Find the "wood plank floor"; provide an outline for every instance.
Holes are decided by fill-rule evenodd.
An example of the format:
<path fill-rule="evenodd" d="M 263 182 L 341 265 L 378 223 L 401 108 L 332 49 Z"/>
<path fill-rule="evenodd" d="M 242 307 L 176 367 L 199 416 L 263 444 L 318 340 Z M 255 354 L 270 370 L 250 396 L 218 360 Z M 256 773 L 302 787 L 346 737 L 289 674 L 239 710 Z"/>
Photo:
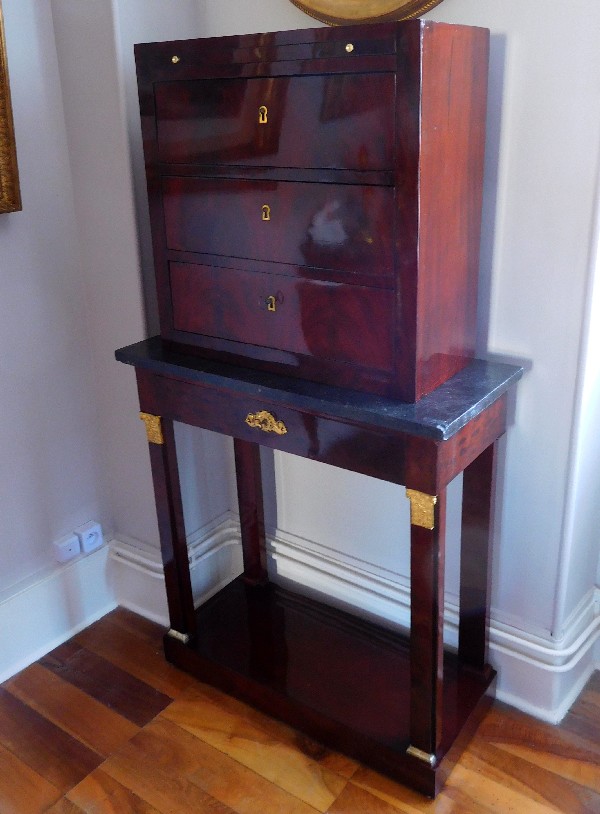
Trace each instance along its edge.
<path fill-rule="evenodd" d="M 186 812 L 218 814 L 385 814 L 427 812 L 434 814 L 486 814 L 490 812 L 523 814 L 600 812 L 600 674 L 594 674 L 578 703 L 559 727 L 548 726 L 496 703 L 451 775 L 446 789 L 432 802 L 341 755 L 327 750 L 291 729 L 194 680 L 166 663 L 162 654 L 162 629 L 126 611 L 118 609 L 0 687 L 0 814 L 110 814 L 182 814 Z"/>

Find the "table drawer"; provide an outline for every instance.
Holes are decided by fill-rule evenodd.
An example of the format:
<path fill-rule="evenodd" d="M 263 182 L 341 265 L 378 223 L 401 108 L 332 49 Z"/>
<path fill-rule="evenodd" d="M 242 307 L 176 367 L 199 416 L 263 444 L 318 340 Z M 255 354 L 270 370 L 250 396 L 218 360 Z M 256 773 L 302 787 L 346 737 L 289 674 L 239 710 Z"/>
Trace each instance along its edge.
<path fill-rule="evenodd" d="M 313 168 L 334 168 L 358 170 L 384 170 L 393 168 L 394 100 L 394 75 L 389 73 L 278 77 L 196 80 L 155 83 L 155 97 L 159 161 L 170 163 L 226 164 Z"/>
<path fill-rule="evenodd" d="M 390 213 L 394 205 L 394 191 L 387 187 L 257 180 L 174 177 L 163 178 L 163 196 L 167 249 L 177 250 L 348 271 L 384 275 L 393 273 L 393 238 Z"/>
<path fill-rule="evenodd" d="M 197 381 L 185 380 L 174 375 L 156 375 L 137 367 L 137 373 L 141 410 L 148 413 L 304 457 L 401 484 L 405 483 L 413 468 L 407 465 L 407 455 L 410 450 L 410 440 L 407 434 L 380 430 L 377 426 L 365 427 L 295 407 L 289 403 L 274 402 L 258 396 L 255 392 L 244 394 L 232 392 L 228 387 L 213 386 Z M 429 458 L 425 464 L 413 469 L 423 470 L 425 478 L 430 466 Z"/>
<path fill-rule="evenodd" d="M 393 359 L 393 298 L 389 290 L 298 278 L 284 275 L 173 262 L 170 266 L 170 274 L 174 330 L 198 334 L 300 354 L 320 359 L 353 364 L 385 371 L 391 370 Z"/>

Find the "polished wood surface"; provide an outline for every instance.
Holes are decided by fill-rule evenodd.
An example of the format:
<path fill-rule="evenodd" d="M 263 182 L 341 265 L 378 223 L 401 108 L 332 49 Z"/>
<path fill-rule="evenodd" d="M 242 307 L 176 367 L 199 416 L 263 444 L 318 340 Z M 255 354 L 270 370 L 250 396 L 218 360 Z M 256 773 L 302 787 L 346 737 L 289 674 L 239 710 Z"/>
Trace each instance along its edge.
<path fill-rule="evenodd" d="M 162 444 L 150 443 L 149 448 L 155 500 L 161 545 L 163 570 L 168 588 L 167 595 L 169 614 L 173 628 L 182 634 L 192 633 L 195 628 L 195 616 L 193 610 L 193 596 L 188 561 L 188 555 L 176 452 L 173 423 L 165 416 L 161 421 L 161 427 L 164 440 Z"/>
<path fill-rule="evenodd" d="M 205 356 L 312 380 L 416 402 L 466 365 L 474 353 L 489 33 L 483 29 L 415 21 L 374 25 L 137 45 L 136 54 L 161 330 L 162 337 Z M 277 330 L 263 305 L 266 297 L 279 295 L 285 331 Z"/>
<path fill-rule="evenodd" d="M 160 82 L 182 79 L 238 77 L 314 75 L 315 67 L 320 74 L 327 68 L 333 73 L 395 71 L 396 37 L 394 25 L 384 27 L 345 26 L 337 29 L 320 28 L 276 31 L 262 34 L 246 34 L 202 39 L 202 51 L 198 50 L 193 40 L 168 41 L 136 46 L 135 57 L 141 84 L 145 86 L 149 79 Z M 142 116 L 154 116 L 154 101 L 149 99 L 144 86 L 140 99 Z M 349 66 L 347 47 L 349 33 L 354 33 L 352 59 Z M 172 57 L 178 55 L 179 61 L 173 64 Z"/>
<path fill-rule="evenodd" d="M 393 112 L 395 79 L 393 74 L 344 74 L 331 75 L 241 79 L 203 80 L 180 83 L 157 83 L 155 91 L 159 161 L 167 163 L 262 165 L 285 167 L 353 169 L 359 171 L 390 169 L 393 165 Z M 263 106 L 265 122 L 261 124 L 259 116 Z M 298 132 L 304 133 L 303 140 L 298 139 Z"/>
<path fill-rule="evenodd" d="M 506 425 L 506 393 L 499 394 L 496 401 L 472 419 L 442 443 L 438 440 L 379 426 L 376 414 L 369 420 L 336 417 L 336 409 L 347 404 L 342 393 L 337 401 L 320 401 L 321 412 L 316 412 L 313 407 L 302 409 L 297 406 L 301 401 L 294 392 L 277 391 L 280 397 L 276 400 L 259 385 L 250 392 L 236 392 L 233 384 L 226 380 L 215 386 L 191 379 L 179 368 L 180 375 L 155 375 L 146 369 L 137 368 L 137 376 L 141 407 L 145 411 L 263 445 L 389 481 L 435 495 L 476 458 L 480 452 L 502 434 Z M 246 415 L 266 410 L 284 423 L 288 431 L 282 436 L 265 433 L 245 423 Z M 385 417 L 387 404 L 382 404 L 381 415 Z"/>
<path fill-rule="evenodd" d="M 461 723 L 454 730 L 452 740 L 456 739 L 466 716 L 457 701 L 444 704 L 444 689 L 448 690 L 451 682 L 444 661 L 443 632 L 444 610 L 446 501 L 446 488 L 437 493 L 434 517 L 434 529 L 428 529 L 411 524 L 411 568 L 410 687 L 410 745 L 429 755 L 439 754 L 443 735 L 448 741 L 450 728 L 444 718 L 445 707 L 452 708 L 458 713 L 457 706 L 463 714 L 456 714 Z M 474 703 L 478 695 L 477 690 L 466 686 L 453 688 L 455 698 Z M 481 684 L 486 690 L 493 677 L 484 675 Z"/>
<path fill-rule="evenodd" d="M 346 272 L 346 282 L 352 283 L 352 274 L 359 272 L 392 278 L 394 238 L 390 213 L 395 205 L 393 189 L 369 185 L 293 182 L 289 181 L 176 177 L 168 176 L 163 179 L 163 201 L 167 249 L 301 266 L 296 275 L 301 276 L 303 266 L 327 270 L 332 269 Z"/>
<path fill-rule="evenodd" d="M 481 36 L 481 30 L 467 27 L 450 27 L 452 34 L 443 26 L 432 28 L 423 42 L 422 122 L 420 150 L 418 267 L 426 272 L 418 275 L 419 291 L 416 310 L 417 376 L 417 392 L 427 392 L 444 381 L 464 364 L 464 357 L 474 354 L 477 319 L 477 300 L 485 135 L 485 116 L 487 89 L 488 40 Z"/>
<path fill-rule="evenodd" d="M 165 814 L 192 812 L 235 814 L 383 814 L 427 812 L 434 814 L 596 814 L 600 807 L 600 674 L 596 672 L 579 700 L 559 727 L 541 723 L 497 702 L 481 724 L 436 801 L 430 801 L 230 697 L 200 683 L 165 662 L 161 649 L 162 628 L 120 608 L 76 636 L 69 644 L 7 681 L 0 689 L 0 811 L 4 814 Z M 60 676 L 53 667 L 70 659 L 78 668 Z M 112 697 L 106 696 L 106 681 L 112 685 Z"/>
<path fill-rule="evenodd" d="M 261 376 L 221 364 L 201 365 L 150 340 L 118 351 L 116 357 L 136 368 L 140 408 L 165 423 L 164 444 L 149 436 L 158 512 L 164 533 L 163 554 L 172 628 L 164 641 L 166 658 L 196 677 L 249 702 L 314 737 L 432 797 L 440 791 L 459 754 L 492 701 L 496 674 L 485 661 L 488 599 L 487 584 L 495 441 L 506 431 L 508 394 L 521 372 L 515 367 L 477 362 L 417 405 L 408 405 L 414 421 L 405 422 L 406 406 L 378 397 L 304 383 L 277 376 Z M 411 490 L 411 624 L 409 637 L 385 632 L 314 599 L 271 585 L 266 569 L 260 445 L 345 467 L 349 470 L 404 484 Z M 185 530 L 183 526 L 172 424 L 176 421 L 233 436 L 244 556 L 244 577 L 231 582 L 196 610 L 191 592 Z M 476 567 L 462 563 L 459 659 L 446 652 L 443 644 L 446 486 L 465 468 L 463 527 L 467 535 L 463 558 L 481 563 Z M 430 509 L 423 517 L 421 503 Z"/>
<path fill-rule="evenodd" d="M 493 675 L 462 670 L 455 656 L 443 653 L 445 675 L 438 688 L 445 701 L 436 706 L 438 727 L 431 726 L 428 688 L 421 685 L 414 716 L 409 697 L 414 689 L 409 675 L 410 649 L 407 634 L 391 633 L 347 613 L 273 585 L 250 586 L 240 577 L 198 611 L 197 639 L 188 650 L 169 638 L 164 641 L 168 658 L 215 685 L 270 712 L 327 743 L 337 738 L 347 753 L 411 783 L 420 767 L 405 760 L 405 753 L 414 736 L 423 749 L 432 733 L 438 740 L 439 753 L 446 752 L 493 679 Z M 427 681 L 432 674 L 427 660 L 420 659 Z M 431 781 L 424 777 L 423 788 L 434 789 Z"/>
<path fill-rule="evenodd" d="M 210 336 L 273 348 L 284 352 L 299 353 L 317 360 L 339 360 L 389 372 L 393 363 L 393 311 L 388 291 L 356 285 L 348 286 L 333 282 L 304 280 L 273 273 L 250 272 L 180 263 L 170 263 L 170 272 L 173 285 L 173 325 L 179 331 L 202 331 Z M 349 323 L 354 326 L 356 333 L 347 331 Z M 355 341 L 358 334 L 362 337 L 360 342 Z"/>
<path fill-rule="evenodd" d="M 234 438 L 234 449 L 237 488 L 244 566 L 244 581 L 251 585 L 259 585 L 268 582 L 266 558 L 265 531 L 260 453 L 260 447 L 254 443 Z"/>
<path fill-rule="evenodd" d="M 462 662 L 471 665 L 476 669 L 483 669 L 487 661 L 488 632 L 491 574 L 489 548 L 482 544 L 491 522 L 495 489 L 495 464 L 496 446 L 490 446 L 465 468 L 463 475 L 463 493 L 461 543 L 460 585 L 459 652 Z"/>

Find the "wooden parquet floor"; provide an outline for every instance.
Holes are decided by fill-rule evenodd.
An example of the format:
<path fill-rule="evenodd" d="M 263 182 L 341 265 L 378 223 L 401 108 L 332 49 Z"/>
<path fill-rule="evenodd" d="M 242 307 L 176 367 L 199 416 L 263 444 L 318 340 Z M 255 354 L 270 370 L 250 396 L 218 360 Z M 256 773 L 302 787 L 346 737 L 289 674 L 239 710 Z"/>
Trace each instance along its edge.
<path fill-rule="evenodd" d="M 166 663 L 162 655 L 162 629 L 124 610 L 118 609 L 0 687 L 0 814 L 130 814 L 313 814 L 386 814 L 426 812 L 433 814 L 485 814 L 492 812 L 523 814 L 600 812 L 600 674 L 596 674 L 560 728 L 546 725 L 499 704 L 494 706 L 451 775 L 446 788 L 435 801 L 427 800 L 341 755 L 328 751 L 286 726 L 198 682 Z"/>

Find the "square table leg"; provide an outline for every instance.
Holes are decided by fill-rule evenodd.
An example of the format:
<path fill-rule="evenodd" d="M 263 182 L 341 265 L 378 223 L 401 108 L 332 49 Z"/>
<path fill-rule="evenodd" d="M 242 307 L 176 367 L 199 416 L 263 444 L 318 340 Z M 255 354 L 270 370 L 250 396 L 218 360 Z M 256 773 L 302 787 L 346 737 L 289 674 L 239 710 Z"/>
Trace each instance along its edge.
<path fill-rule="evenodd" d="M 172 421 L 142 412 L 140 416 L 146 425 L 163 564 L 165 577 L 170 623 L 169 635 L 186 643 L 196 632 L 196 619 L 194 606 L 185 529 L 173 425 Z"/>
<path fill-rule="evenodd" d="M 256 443 L 234 438 L 234 450 L 244 566 L 244 579 L 249 584 L 263 584 L 268 581 L 268 576 L 266 563 L 265 532 L 260 454 L 260 446 Z"/>
<path fill-rule="evenodd" d="M 411 502 L 411 621 L 410 644 L 410 746 L 407 753 L 434 767 L 436 763 L 436 756 L 442 737 L 443 699 L 443 640 L 446 490 L 442 489 L 436 497 L 411 490 L 406 490 Z"/>
<path fill-rule="evenodd" d="M 489 445 L 463 472 L 463 500 L 460 572 L 459 649 L 459 658 L 462 663 L 478 670 L 486 668 L 487 653 L 490 580 L 490 533 L 494 487 L 494 475 L 496 452 L 496 443 Z"/>

